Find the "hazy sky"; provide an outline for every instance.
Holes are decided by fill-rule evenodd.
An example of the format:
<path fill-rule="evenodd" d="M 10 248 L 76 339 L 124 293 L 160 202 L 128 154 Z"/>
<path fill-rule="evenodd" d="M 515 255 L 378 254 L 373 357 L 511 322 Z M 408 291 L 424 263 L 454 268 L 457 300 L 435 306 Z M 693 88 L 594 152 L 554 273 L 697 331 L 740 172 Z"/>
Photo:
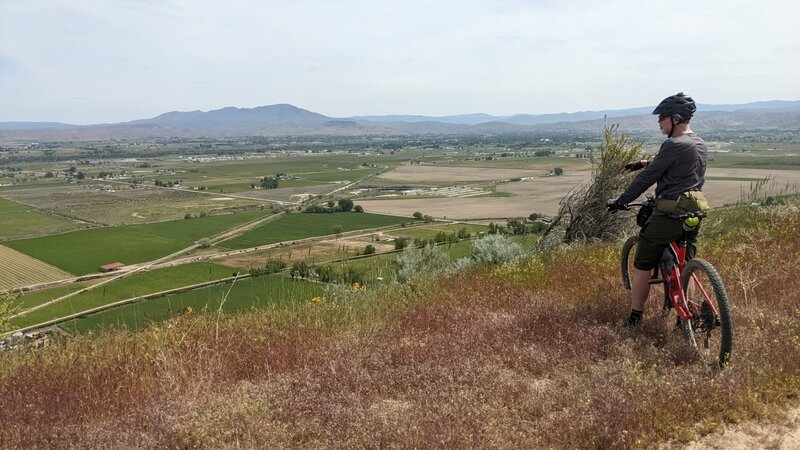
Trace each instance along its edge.
<path fill-rule="evenodd" d="M 373 114 L 447 115 L 480 112 L 496 114 L 567 112 L 649 106 L 682 89 L 701 103 L 738 103 L 775 99 L 800 100 L 800 3 L 796 0 L 761 1 L 533 0 L 285 0 L 0 0 L 0 121 L 56 121 L 79 124 L 123 121 L 152 117 L 167 111 L 211 110 L 227 106 L 252 107 L 285 102 L 333 117 Z"/>

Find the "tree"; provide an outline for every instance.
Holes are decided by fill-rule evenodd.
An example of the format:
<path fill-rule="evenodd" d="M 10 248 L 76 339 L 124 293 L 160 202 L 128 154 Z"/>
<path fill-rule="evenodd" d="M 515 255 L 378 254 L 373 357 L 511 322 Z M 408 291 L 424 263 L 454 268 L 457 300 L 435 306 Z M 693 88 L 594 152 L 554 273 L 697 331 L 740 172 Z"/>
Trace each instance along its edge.
<path fill-rule="evenodd" d="M 340 208 L 342 212 L 347 212 L 352 210 L 354 206 L 354 202 L 350 199 L 344 198 L 346 199 L 340 199 L 338 202 L 339 208 Z"/>
<path fill-rule="evenodd" d="M 337 236 L 341 236 L 341 234 L 343 231 L 343 226 L 341 225 L 334 225 L 332 228 L 333 234 L 334 232 Z"/>
<path fill-rule="evenodd" d="M 357 213 L 363 213 L 364 211 L 363 207 L 360 205 L 356 205 L 353 207 L 353 211 Z"/>
<path fill-rule="evenodd" d="M 262 189 L 274 189 L 278 187 L 278 181 L 276 178 L 270 177 L 264 177 L 259 181 L 261 181 L 260 185 Z"/>
<path fill-rule="evenodd" d="M 562 168 L 560 167 L 555 167 L 553 172 L 555 176 L 561 176 L 563 173 L 564 172 Z"/>
<path fill-rule="evenodd" d="M 423 218 L 423 214 L 421 212 L 417 211 L 413 213 L 412 217 L 416 219 L 421 219 Z"/>
<path fill-rule="evenodd" d="M 543 215 L 538 213 L 533 212 L 535 213 L 531 213 L 528 218 L 531 221 L 535 221 L 544 216 Z"/>
<path fill-rule="evenodd" d="M 376 250 L 375 251 L 375 247 L 371 244 L 369 244 L 365 247 L 364 251 L 364 255 L 367 255 L 374 254 Z"/>
<path fill-rule="evenodd" d="M 324 207 L 318 204 L 315 203 L 310 205 L 305 208 L 304 212 L 309 213 L 325 213 L 329 211 Z"/>
<path fill-rule="evenodd" d="M 394 246 L 395 250 L 400 250 L 405 249 L 408 245 L 408 238 L 402 237 L 397 237 L 394 241 Z"/>
<path fill-rule="evenodd" d="M 525 234 L 526 229 L 525 218 L 516 218 L 514 219 L 509 219 L 507 222 L 507 226 L 510 234 L 519 235 Z"/>

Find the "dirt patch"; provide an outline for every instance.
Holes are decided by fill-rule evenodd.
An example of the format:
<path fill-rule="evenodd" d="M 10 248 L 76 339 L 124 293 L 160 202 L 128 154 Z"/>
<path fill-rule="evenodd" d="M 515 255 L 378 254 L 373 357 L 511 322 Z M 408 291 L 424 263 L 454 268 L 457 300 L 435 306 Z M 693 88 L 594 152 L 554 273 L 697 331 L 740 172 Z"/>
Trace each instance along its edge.
<path fill-rule="evenodd" d="M 460 167 L 425 165 L 405 165 L 380 175 L 379 178 L 407 182 L 444 181 L 483 181 L 530 177 L 546 175 L 547 171 L 537 170 Z"/>
<path fill-rule="evenodd" d="M 512 193 L 513 197 L 485 197 L 381 200 L 363 200 L 359 202 L 367 211 L 372 212 L 405 216 L 410 217 L 416 210 L 436 217 L 444 217 L 452 219 L 471 219 L 517 217 L 526 217 L 534 212 L 550 215 L 557 213 L 559 201 L 575 186 L 588 179 L 589 175 L 587 171 L 576 171 L 557 177 L 540 177 L 525 181 L 504 183 L 496 187 L 498 191 Z"/>
<path fill-rule="evenodd" d="M 526 217 L 533 212 L 552 215 L 557 213 L 560 200 L 572 189 L 589 178 L 589 171 L 572 171 L 558 177 L 538 177 L 528 181 L 505 183 L 498 186 L 496 190 L 515 194 L 511 197 L 493 197 L 369 200 L 358 201 L 369 212 L 406 216 L 410 217 L 416 210 L 438 218 L 465 219 Z M 712 169 L 707 172 L 707 177 L 721 177 L 762 179 L 769 176 L 773 181 L 768 192 L 776 193 L 788 186 L 795 192 L 800 191 L 800 171 L 753 169 Z M 748 193 L 752 182 L 748 180 L 717 180 L 711 179 L 706 181 L 704 189 L 713 208 L 740 201 L 743 193 Z M 439 180 L 435 172 L 430 172 L 428 180 Z M 459 168 L 431 167 L 438 170 L 447 170 Z M 472 171 L 492 170 L 490 169 L 468 169 Z"/>
<path fill-rule="evenodd" d="M 717 169 L 711 168 L 706 173 L 706 177 L 719 177 L 761 179 L 769 178 L 770 180 L 762 191 L 767 195 L 774 195 L 783 193 L 782 191 L 788 190 L 795 193 L 800 192 L 800 171 L 790 170 L 746 169 Z M 739 202 L 742 198 L 743 194 L 747 195 L 754 181 L 728 180 L 718 180 L 712 179 L 707 181 L 703 189 L 713 206 L 719 206 Z"/>
<path fill-rule="evenodd" d="M 787 416 L 787 423 L 783 424 L 751 422 L 742 423 L 728 428 L 722 431 L 708 435 L 684 448 L 690 450 L 710 449 L 743 450 L 762 448 L 769 448 L 783 450 L 796 449 L 800 448 L 800 407 L 794 407 Z"/>
<path fill-rule="evenodd" d="M 232 256 L 218 261 L 220 264 L 230 267 L 248 269 L 255 267 L 263 267 L 267 259 L 280 259 L 290 264 L 296 261 L 305 261 L 312 264 L 354 256 L 358 253 L 362 255 L 367 244 L 372 244 L 378 253 L 394 250 L 394 244 L 384 244 L 371 241 L 369 235 L 362 238 L 341 239 L 325 241 L 299 246 L 279 247 L 263 251 Z"/>
<path fill-rule="evenodd" d="M 319 195 L 335 189 L 334 185 L 322 183 L 320 185 L 299 187 L 282 188 L 262 190 L 253 190 L 236 193 L 239 195 L 267 200 L 273 200 L 289 202 L 294 202 L 300 200 L 300 196 Z"/>

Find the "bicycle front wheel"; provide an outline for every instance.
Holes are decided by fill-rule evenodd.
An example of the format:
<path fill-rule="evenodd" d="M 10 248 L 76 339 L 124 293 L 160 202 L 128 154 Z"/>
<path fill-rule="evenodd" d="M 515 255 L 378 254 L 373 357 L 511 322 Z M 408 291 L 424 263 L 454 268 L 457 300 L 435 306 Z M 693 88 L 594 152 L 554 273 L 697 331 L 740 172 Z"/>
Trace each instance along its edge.
<path fill-rule="evenodd" d="M 730 308 L 727 295 L 721 278 L 713 266 L 708 262 L 702 259 L 694 259 L 687 262 L 681 275 L 681 279 L 688 306 L 692 316 L 690 320 L 682 322 L 684 334 L 689 344 L 706 364 L 713 367 L 724 368 L 730 360 L 732 349 L 733 335 Z"/>
<path fill-rule="evenodd" d="M 631 284 L 632 280 L 631 276 L 638 240 L 638 235 L 635 235 L 628 238 L 628 239 L 624 244 L 621 251 L 621 271 L 623 284 L 627 290 L 631 290 Z"/>

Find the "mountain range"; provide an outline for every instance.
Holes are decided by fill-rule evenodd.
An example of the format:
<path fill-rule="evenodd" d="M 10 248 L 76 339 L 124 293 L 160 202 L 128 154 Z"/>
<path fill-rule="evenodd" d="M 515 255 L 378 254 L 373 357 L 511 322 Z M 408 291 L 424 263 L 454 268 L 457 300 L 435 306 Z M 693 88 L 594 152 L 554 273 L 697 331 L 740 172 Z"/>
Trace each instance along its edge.
<path fill-rule="evenodd" d="M 82 140 L 160 137 L 216 137 L 298 135 L 404 135 L 427 134 L 475 134 L 588 131 L 597 130 L 610 119 L 626 131 L 658 133 L 651 113 L 652 107 L 539 115 L 521 114 L 506 116 L 494 116 L 482 113 L 447 116 L 400 115 L 358 116 L 339 118 L 329 117 L 288 104 L 277 104 L 252 108 L 228 107 L 212 111 L 168 112 L 153 118 L 113 124 L 75 125 L 53 122 L 0 122 L 0 140 Z M 696 129 L 718 131 L 749 130 L 800 131 L 800 101 L 768 101 L 733 105 L 699 105 L 693 123 Z"/>

